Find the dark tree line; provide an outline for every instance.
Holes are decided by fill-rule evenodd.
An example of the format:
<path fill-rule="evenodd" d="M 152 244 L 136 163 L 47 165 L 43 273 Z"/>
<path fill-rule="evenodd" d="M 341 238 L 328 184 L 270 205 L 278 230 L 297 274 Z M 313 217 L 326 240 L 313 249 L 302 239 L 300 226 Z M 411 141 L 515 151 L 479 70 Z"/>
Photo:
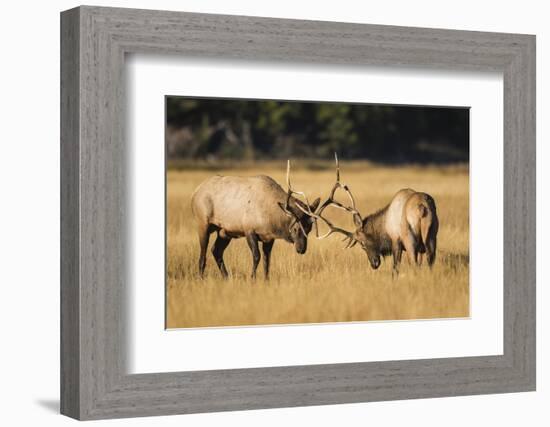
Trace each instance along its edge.
<path fill-rule="evenodd" d="M 166 138 L 168 159 L 274 159 L 292 157 L 306 157 L 314 159 L 331 158 L 334 151 L 338 152 L 342 158 L 361 159 L 390 163 L 463 162 L 469 159 L 469 110 L 464 108 L 398 106 L 318 102 L 260 101 L 166 97 Z"/>

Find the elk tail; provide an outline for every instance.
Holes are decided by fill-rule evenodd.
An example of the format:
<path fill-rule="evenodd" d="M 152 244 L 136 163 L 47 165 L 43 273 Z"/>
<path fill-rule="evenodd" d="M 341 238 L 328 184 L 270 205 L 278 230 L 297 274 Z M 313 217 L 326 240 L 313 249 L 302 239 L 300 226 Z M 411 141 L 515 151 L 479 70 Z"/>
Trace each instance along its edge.
<path fill-rule="evenodd" d="M 430 211 L 428 207 L 421 203 L 418 206 L 420 217 L 420 231 L 422 242 L 425 245 L 427 241 L 429 231 L 431 223 L 431 218 Z"/>
<path fill-rule="evenodd" d="M 435 220 L 433 211 L 431 210 L 429 206 L 422 205 L 422 209 L 420 209 L 421 216 L 420 221 L 420 228 L 422 243 L 425 249 L 426 254 L 428 263 L 431 267 L 435 259 L 435 238 L 430 236 L 431 228 L 434 227 L 434 220 Z"/>

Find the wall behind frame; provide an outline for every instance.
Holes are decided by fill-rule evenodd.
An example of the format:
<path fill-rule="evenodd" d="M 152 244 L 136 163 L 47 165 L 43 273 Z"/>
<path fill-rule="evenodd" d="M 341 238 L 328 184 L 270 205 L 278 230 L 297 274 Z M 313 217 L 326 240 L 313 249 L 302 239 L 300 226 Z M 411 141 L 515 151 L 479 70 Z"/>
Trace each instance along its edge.
<path fill-rule="evenodd" d="M 78 6 L 80 2 L 59 0 L 51 2 L 8 3 L 3 9 L 4 23 L 2 27 L 3 51 L 1 114 L 0 176 L 2 185 L 0 272 L 3 295 L 0 313 L 5 348 L 0 357 L 5 370 L 0 393 L 5 403 L 0 419 L 7 425 L 26 425 L 34 422 L 46 426 L 64 426 L 75 421 L 58 415 L 59 393 L 59 11 Z M 189 0 L 183 3 L 173 0 L 98 1 L 95 5 L 280 17 L 398 25 L 537 34 L 538 198 L 538 218 L 548 217 L 550 213 L 549 191 L 550 171 L 542 166 L 550 161 L 549 148 L 540 142 L 549 139 L 549 125 L 541 119 L 550 115 L 548 80 L 545 76 L 550 75 L 550 35 L 543 2 L 528 0 L 520 2 L 483 2 L 467 0 L 444 7 L 437 1 L 360 2 L 349 0 L 330 2 L 280 0 L 276 2 L 255 2 L 251 0 Z M 179 425 L 183 422 L 190 426 L 238 425 L 242 426 L 319 425 L 373 425 L 442 426 L 466 426 L 488 421 L 497 426 L 546 425 L 549 417 L 546 404 L 550 398 L 550 371 L 544 363 L 550 346 L 550 336 L 545 325 L 550 324 L 550 311 L 546 307 L 550 294 L 543 286 L 538 286 L 538 392 L 503 395 L 491 395 L 302 408 L 283 409 L 109 421 L 113 425 Z M 550 251 L 541 244 L 544 238 L 550 238 L 549 226 L 538 220 L 538 260 L 547 260 Z M 538 284 L 548 283 L 550 276 L 541 262 L 538 268 Z"/>

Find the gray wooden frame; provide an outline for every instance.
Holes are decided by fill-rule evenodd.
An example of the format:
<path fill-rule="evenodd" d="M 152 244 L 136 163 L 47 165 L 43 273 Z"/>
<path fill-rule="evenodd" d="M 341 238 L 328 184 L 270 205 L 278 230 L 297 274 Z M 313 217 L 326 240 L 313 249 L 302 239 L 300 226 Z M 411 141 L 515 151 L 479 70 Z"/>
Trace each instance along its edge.
<path fill-rule="evenodd" d="M 475 394 L 527 391 L 535 390 L 535 36 L 323 22 L 157 11 L 88 7 L 84 6 L 61 13 L 61 413 L 79 419 L 94 419 L 329 404 Z M 205 371 L 127 375 L 125 368 L 125 290 L 128 266 L 126 260 L 126 149 L 124 135 L 124 54 L 137 52 L 172 54 L 203 57 L 270 60 L 326 64 L 412 66 L 456 70 L 490 70 L 504 73 L 504 354 L 493 356 Z"/>

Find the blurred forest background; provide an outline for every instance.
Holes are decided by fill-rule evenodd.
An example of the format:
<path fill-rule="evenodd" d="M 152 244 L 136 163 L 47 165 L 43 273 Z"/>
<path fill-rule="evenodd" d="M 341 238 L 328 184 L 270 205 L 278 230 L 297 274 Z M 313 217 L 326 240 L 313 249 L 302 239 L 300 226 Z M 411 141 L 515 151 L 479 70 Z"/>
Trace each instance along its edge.
<path fill-rule="evenodd" d="M 187 164 L 189 160 L 213 163 L 222 160 L 230 161 L 269 160 L 292 158 L 306 158 L 311 160 L 331 158 L 336 150 L 343 159 L 366 160 L 388 164 L 443 164 L 469 162 L 469 108 L 400 106 L 318 102 L 306 102 L 263 100 L 219 99 L 205 99 L 168 96 L 166 100 L 166 139 L 168 160 L 173 165 L 179 162 Z"/>

